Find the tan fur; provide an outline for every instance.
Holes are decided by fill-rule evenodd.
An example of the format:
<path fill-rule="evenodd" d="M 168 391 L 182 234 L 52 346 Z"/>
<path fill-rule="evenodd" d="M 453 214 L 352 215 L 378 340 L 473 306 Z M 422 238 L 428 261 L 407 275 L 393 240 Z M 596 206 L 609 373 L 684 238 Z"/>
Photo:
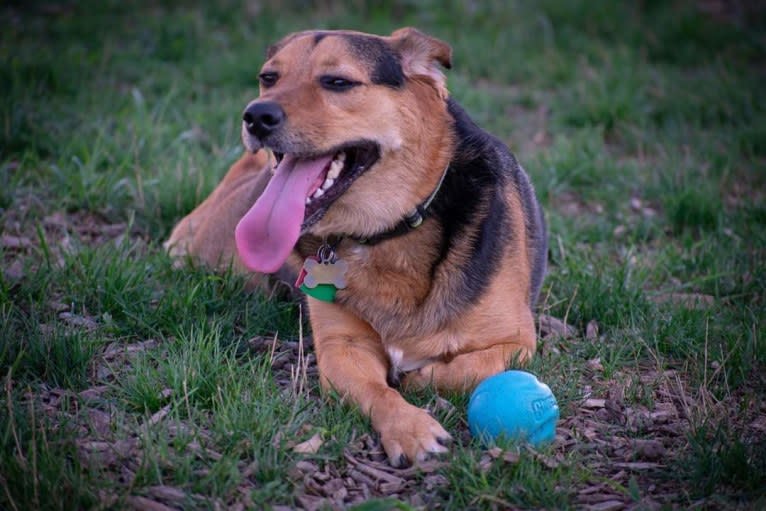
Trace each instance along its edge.
<path fill-rule="evenodd" d="M 444 452 L 449 435 L 427 412 L 412 405 L 386 382 L 392 365 L 408 372 L 403 383 L 410 388 L 434 384 L 440 390 L 468 391 L 480 380 L 505 369 L 512 359 L 526 360 L 534 354 L 536 339 L 530 301 L 531 272 L 521 200 L 515 187 L 506 192 L 512 234 L 490 285 L 475 303 L 457 310 L 456 280 L 470 256 L 471 244 L 478 231 L 478 220 L 466 227 L 465 235 L 455 244 L 435 272 L 431 273 L 443 227 L 431 217 L 410 234 L 368 247 L 347 236 L 336 246 L 337 255 L 348 263 L 347 288 L 339 291 L 336 304 L 308 298 L 310 317 L 322 386 L 338 392 L 368 414 L 392 463 L 421 460 L 431 453 Z M 375 140 L 382 152 L 372 171 L 362 174 L 300 240 L 287 264 L 296 273 L 303 259 L 315 253 L 323 237 L 343 234 L 365 237 L 392 227 L 435 189 L 455 150 L 453 122 L 446 105 L 446 82 L 439 66 L 450 66 L 450 46 L 413 29 L 402 29 L 382 39 L 399 53 L 407 82 L 401 89 L 369 84 L 370 66 L 354 56 L 340 32 L 317 41 L 313 32 L 293 34 L 274 46 L 262 70 L 279 73 L 279 81 L 271 88 L 262 88 L 258 101 L 276 101 L 287 114 L 283 142 L 297 152 L 324 153 L 355 139 Z M 212 195 L 175 228 L 168 243 L 173 255 L 190 254 L 214 265 L 233 257 L 233 227 L 263 188 L 266 160 L 262 151 L 237 163 Z M 339 74 L 364 84 L 341 94 L 322 90 L 316 78 L 324 74 Z M 255 148 L 261 145 L 243 130 L 245 147 Z"/>

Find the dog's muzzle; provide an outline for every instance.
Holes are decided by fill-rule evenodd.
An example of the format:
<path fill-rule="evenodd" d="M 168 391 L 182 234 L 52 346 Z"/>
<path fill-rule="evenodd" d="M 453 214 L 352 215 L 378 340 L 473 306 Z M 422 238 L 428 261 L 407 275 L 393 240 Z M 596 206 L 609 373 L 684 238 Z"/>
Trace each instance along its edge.
<path fill-rule="evenodd" d="M 260 102 L 256 101 L 248 105 L 243 114 L 243 121 L 246 131 L 251 135 L 261 140 L 267 137 L 279 129 L 284 123 L 286 119 L 286 115 L 284 111 L 278 103 L 271 101 Z"/>
<path fill-rule="evenodd" d="M 248 105 L 243 113 L 242 134 L 242 141 L 246 148 L 251 152 L 255 152 L 265 145 L 265 139 L 279 130 L 284 124 L 286 119 L 286 115 L 284 111 L 278 103 L 271 101 L 256 101 L 252 102 Z"/>

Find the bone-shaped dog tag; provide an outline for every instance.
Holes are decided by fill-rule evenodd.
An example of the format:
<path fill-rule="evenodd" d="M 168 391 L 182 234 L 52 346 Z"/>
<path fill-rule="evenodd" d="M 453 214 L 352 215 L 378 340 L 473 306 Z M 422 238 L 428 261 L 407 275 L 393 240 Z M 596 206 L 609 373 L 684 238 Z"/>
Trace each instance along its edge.
<path fill-rule="evenodd" d="M 338 289 L 344 289 L 346 285 L 345 273 L 348 267 L 346 262 L 337 258 L 332 248 L 325 244 L 320 247 L 316 257 L 309 257 L 305 259 L 299 278 L 295 285 L 308 295 L 320 300 L 332 302 Z"/>
<path fill-rule="evenodd" d="M 347 267 L 347 263 L 342 260 L 337 260 L 333 262 L 327 261 L 319 261 L 313 259 L 306 259 L 302 268 L 307 272 L 302 284 L 310 288 L 316 287 L 317 285 L 324 284 L 332 285 L 339 289 L 346 288 L 345 274 Z"/>

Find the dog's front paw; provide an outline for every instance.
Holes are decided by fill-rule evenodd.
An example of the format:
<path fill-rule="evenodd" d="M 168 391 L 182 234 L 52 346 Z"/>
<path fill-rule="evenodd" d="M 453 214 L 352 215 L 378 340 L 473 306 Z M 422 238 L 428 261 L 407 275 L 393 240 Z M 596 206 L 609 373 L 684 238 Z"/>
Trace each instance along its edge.
<path fill-rule="evenodd" d="M 375 429 L 379 432 L 384 449 L 392 466 L 397 467 L 404 467 L 409 465 L 413 462 L 423 461 L 431 455 L 448 452 L 447 445 L 453 440 L 440 424 L 424 410 L 405 402 L 403 406 L 388 410 L 379 410 L 374 421 Z"/>

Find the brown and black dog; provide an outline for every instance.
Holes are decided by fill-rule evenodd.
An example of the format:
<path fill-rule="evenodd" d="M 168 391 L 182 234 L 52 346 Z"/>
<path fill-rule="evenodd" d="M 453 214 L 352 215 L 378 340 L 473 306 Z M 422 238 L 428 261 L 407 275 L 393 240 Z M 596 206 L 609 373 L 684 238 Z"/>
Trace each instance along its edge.
<path fill-rule="evenodd" d="M 211 263 L 234 252 L 235 236 L 239 258 L 246 267 L 261 274 L 288 269 L 297 274 L 306 260 L 309 275 L 317 266 L 332 270 L 325 283 L 337 291 L 333 297 L 308 293 L 307 302 L 322 385 L 352 401 L 370 417 L 392 465 L 403 465 L 446 450 L 450 436 L 428 412 L 407 402 L 395 387 L 434 386 L 438 389 L 468 391 L 482 379 L 504 370 L 512 359 L 526 360 L 535 352 L 536 336 L 532 311 L 543 280 L 547 251 L 545 223 L 530 180 L 502 142 L 478 128 L 448 93 L 441 68 L 451 66 L 450 46 L 409 27 L 384 37 L 349 31 L 310 31 L 292 34 L 270 48 L 260 74 L 260 95 L 244 110 L 242 137 L 248 152 L 207 200 L 178 225 L 167 243 Z"/>

